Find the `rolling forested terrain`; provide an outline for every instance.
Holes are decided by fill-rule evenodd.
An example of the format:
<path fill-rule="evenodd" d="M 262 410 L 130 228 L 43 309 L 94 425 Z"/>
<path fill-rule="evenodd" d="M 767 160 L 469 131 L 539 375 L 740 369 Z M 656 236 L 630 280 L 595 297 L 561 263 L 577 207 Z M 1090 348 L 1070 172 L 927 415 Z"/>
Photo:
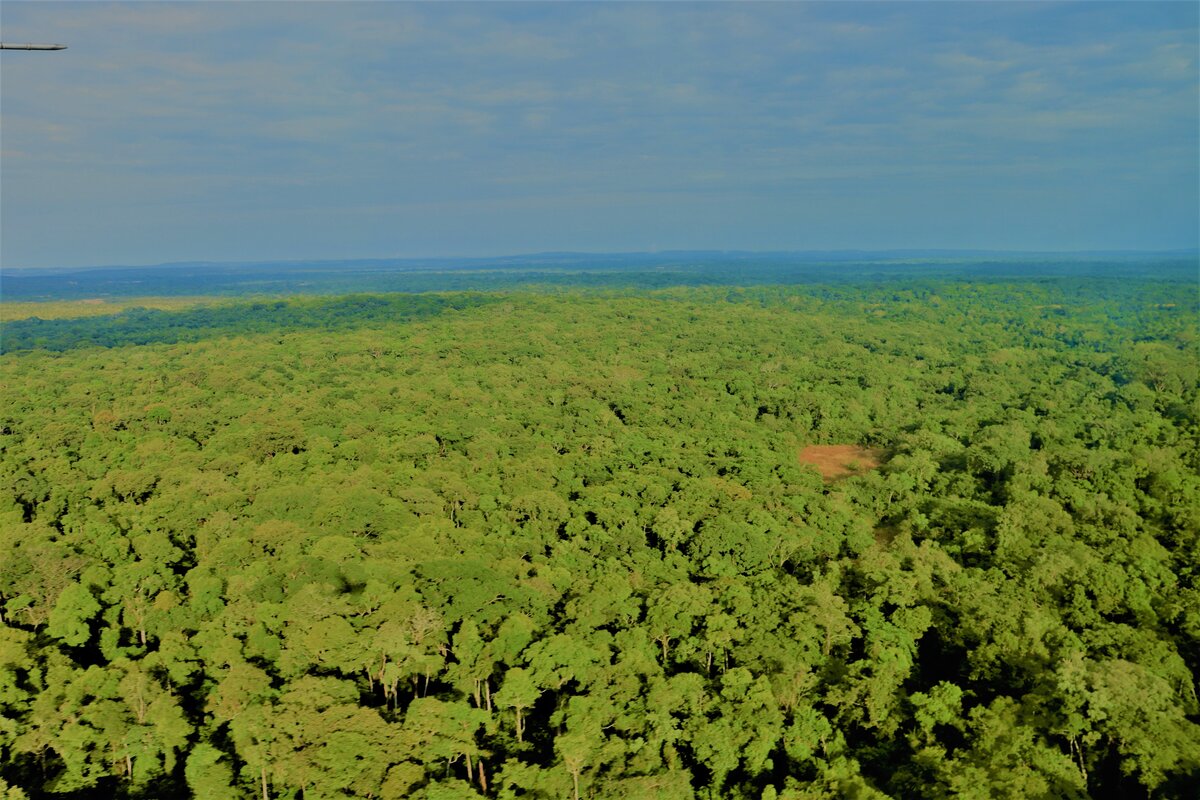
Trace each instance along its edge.
<path fill-rule="evenodd" d="M 1194 281 L 1059 278 L 1012 281 L 925 280 L 778 286 L 354 296 L 120 312 L 117 316 L 6 321 L 0 360 L 0 797 L 261 798 L 974 798 L 1193 797 L 1200 775 L 1200 422 L 1197 386 L 1198 309 Z M 798 457 L 807 445 L 854 445 L 879 456 L 830 481 Z"/>

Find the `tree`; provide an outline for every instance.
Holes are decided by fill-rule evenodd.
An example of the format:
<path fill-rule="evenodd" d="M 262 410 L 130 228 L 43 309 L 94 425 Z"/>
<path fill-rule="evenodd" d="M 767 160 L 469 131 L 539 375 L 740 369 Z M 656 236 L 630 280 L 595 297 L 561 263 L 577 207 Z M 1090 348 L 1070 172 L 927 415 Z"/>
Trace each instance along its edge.
<path fill-rule="evenodd" d="M 505 673 L 504 681 L 495 697 L 495 702 L 500 708 L 513 708 L 515 715 L 515 730 L 518 742 L 523 742 L 524 728 L 523 713 L 532 707 L 537 700 L 541 693 L 528 670 L 520 667 L 513 667 Z"/>
<path fill-rule="evenodd" d="M 90 624 L 102 608 L 88 587 L 75 583 L 64 588 L 50 613 L 47 625 L 47 632 L 69 646 L 77 647 L 85 645 L 92 636 Z"/>

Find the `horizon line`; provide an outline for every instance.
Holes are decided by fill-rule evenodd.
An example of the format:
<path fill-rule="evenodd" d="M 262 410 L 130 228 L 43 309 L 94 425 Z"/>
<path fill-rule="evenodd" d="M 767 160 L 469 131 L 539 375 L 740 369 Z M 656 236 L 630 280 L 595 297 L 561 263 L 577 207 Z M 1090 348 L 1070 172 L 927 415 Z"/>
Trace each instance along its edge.
<path fill-rule="evenodd" d="M 758 250 L 707 248 L 679 248 L 644 250 L 550 250 L 488 255 L 428 255 L 422 256 L 400 255 L 317 258 L 282 257 L 268 258 L 208 260 L 196 259 L 134 263 L 83 264 L 70 266 L 0 266 L 0 272 L 43 271 L 75 271 L 111 269 L 149 269 L 169 267 L 194 267 L 249 266 L 273 264 L 310 265 L 330 265 L 347 263 L 482 262 L 556 257 L 586 258 L 651 256 L 666 257 L 703 255 L 744 256 L 772 256 L 777 257 L 826 255 L 889 258 L 913 257 L 1024 256 L 1075 256 L 1108 257 L 1153 256 L 1200 257 L 1200 247 L 1148 249 L 1019 249 L 905 247 L 901 248 L 831 248 Z"/>

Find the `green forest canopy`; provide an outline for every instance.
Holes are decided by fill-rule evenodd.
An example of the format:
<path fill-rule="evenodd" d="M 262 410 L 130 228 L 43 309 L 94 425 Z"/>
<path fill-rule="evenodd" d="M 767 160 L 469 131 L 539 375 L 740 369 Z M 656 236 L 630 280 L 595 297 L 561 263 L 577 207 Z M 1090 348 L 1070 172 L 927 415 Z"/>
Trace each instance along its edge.
<path fill-rule="evenodd" d="M 0 574 L 0 776 L 6 797 L 455 798 L 1188 797 L 1200 778 L 1197 672 L 1200 656 L 1200 446 L 1197 413 L 1197 312 L 1194 286 L 1116 279 L 605 291 L 582 290 L 281 300 L 4 325 Z M 884 455 L 880 467 L 828 483 L 796 454 L 810 444 L 863 446 Z"/>

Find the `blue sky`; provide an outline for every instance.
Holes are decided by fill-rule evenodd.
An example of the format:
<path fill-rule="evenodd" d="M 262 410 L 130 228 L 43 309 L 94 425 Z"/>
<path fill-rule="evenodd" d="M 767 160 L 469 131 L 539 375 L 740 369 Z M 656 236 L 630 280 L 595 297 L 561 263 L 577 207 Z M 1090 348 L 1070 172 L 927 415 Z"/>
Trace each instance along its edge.
<path fill-rule="evenodd" d="M 1200 199 L 1197 3 L 705 3 L 634 4 L 390 3 L 5 3 L 0 18 L 4 41 L 62 41 L 71 49 L 52 53 L 4 52 L 0 84 L 0 265 L 14 267 L 158 263 L 168 261 L 508 254 L 549 250 L 982 248 L 1032 250 L 1191 248 L 1197 246 Z"/>

